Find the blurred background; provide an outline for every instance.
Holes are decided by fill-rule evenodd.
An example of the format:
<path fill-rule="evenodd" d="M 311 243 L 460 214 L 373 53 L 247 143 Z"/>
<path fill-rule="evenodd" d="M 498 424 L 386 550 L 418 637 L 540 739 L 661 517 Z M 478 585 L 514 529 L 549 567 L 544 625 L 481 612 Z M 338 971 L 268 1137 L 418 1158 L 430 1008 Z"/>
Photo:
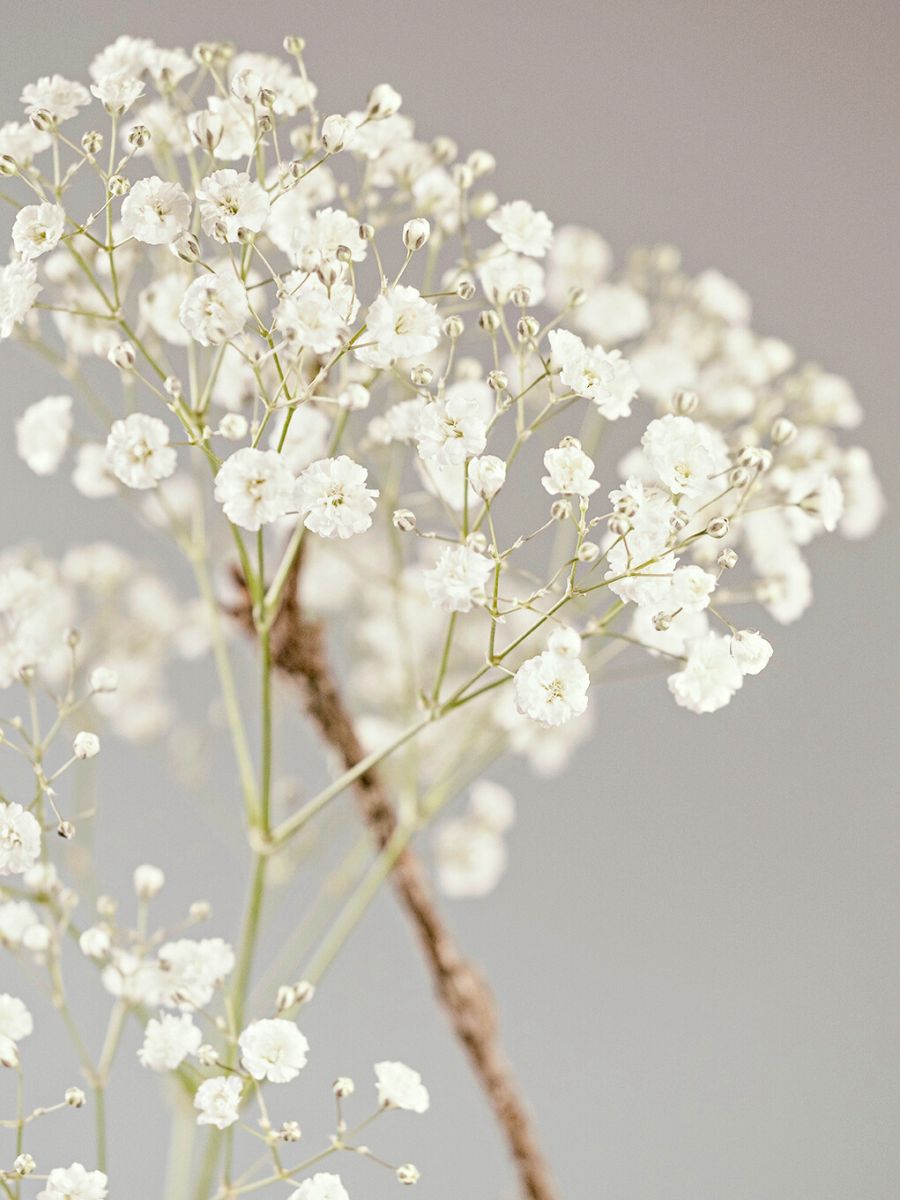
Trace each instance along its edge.
<path fill-rule="evenodd" d="M 501 1008 L 504 1037 L 566 1200 L 893 1200 L 900 1192 L 900 1081 L 898 913 L 896 542 L 891 516 L 871 542 L 820 541 L 811 550 L 817 601 L 799 624 L 775 631 L 776 656 L 766 674 L 713 719 L 677 710 L 660 679 L 607 685 L 598 698 L 596 736 L 563 777 L 542 783 L 515 765 L 496 774 L 520 800 L 508 874 L 488 900 L 443 905 L 464 947 L 489 970 Z M 188 47 L 199 39 L 232 39 L 243 48 L 278 52 L 284 32 L 302 33 L 324 112 L 354 108 L 376 81 L 395 84 L 422 137 L 449 133 L 465 152 L 484 146 L 499 159 L 492 185 L 504 200 L 526 197 L 557 221 L 593 225 L 622 253 L 635 242 L 675 242 L 691 272 L 715 265 L 750 291 L 757 326 L 852 380 L 868 415 L 859 439 L 872 449 L 891 498 L 897 477 L 898 289 L 900 111 L 896 83 L 900 9 L 894 2 L 631 0 L 614 4 L 408 0 L 246 4 L 246 0 L 21 6 L 6 2 L 0 114 L 17 119 L 21 86 L 52 71 L 83 79 L 91 56 L 122 31 Z M 517 1193 L 491 1116 L 430 994 L 427 978 L 402 916 L 387 895 L 372 910 L 301 1023 L 314 1048 L 298 1119 L 312 1131 L 330 1079 L 349 1073 L 367 1093 L 373 1060 L 400 1057 L 420 1069 L 434 1097 L 430 1114 L 386 1123 L 377 1148 L 420 1166 L 422 1200 L 506 1200 Z M 231 928 L 241 896 L 231 844 L 205 816 L 194 814 L 159 760 L 113 744 L 98 762 L 107 815 L 104 888 L 123 892 L 136 861 L 160 862 L 171 878 L 170 912 L 197 896 L 213 901 L 216 933 Z M 80 499 L 65 480 L 38 481 L 13 454 L 13 416 L 56 385 L 28 359 L 4 354 L 3 544 L 35 539 L 54 552 L 101 535 L 136 542 L 128 514 Z M 164 1131 L 138 1089 L 150 1083 L 134 1062 L 111 1092 L 113 1196 L 163 1196 L 162 1157 L 144 1153 Z M 74 1114 L 43 1131 L 46 1167 L 84 1154 L 92 1136 L 90 1115 Z M 28 1055 L 42 1058 L 50 1090 L 77 1081 L 69 1050 L 41 1014 Z M 388 1200 L 400 1187 L 387 1173 L 339 1166 L 355 1199 Z M 206 845 L 204 856 L 177 859 L 182 831 Z M 7 956 L 0 960 L 0 990 L 21 990 Z M 287 929 L 293 914 L 276 910 L 275 927 Z M 136 1030 L 123 1051 L 133 1061 Z"/>

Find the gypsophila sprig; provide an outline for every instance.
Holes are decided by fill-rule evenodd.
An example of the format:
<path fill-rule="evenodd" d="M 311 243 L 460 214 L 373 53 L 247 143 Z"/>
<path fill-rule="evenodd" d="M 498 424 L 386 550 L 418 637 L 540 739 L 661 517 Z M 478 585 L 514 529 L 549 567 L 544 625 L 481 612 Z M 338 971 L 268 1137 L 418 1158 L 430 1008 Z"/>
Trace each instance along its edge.
<path fill-rule="evenodd" d="M 489 151 L 421 137 L 393 85 L 310 79 L 302 36 L 285 37 L 284 57 L 210 41 L 187 50 L 124 34 L 94 56 L 82 82 L 51 73 L 21 87 L 22 111 L 0 127 L 10 258 L 0 269 L 0 333 L 58 365 L 63 384 L 50 395 L 17 393 L 8 431 L 23 465 L 81 505 L 120 505 L 183 556 L 193 589 L 147 565 L 140 550 L 94 539 L 52 561 L 28 545 L 0 556 L 0 687 L 8 704 L 0 739 L 11 772 L 0 801 L 0 951 L 23 966 L 22 984 L 0 994 L 0 1065 L 31 1088 L 35 1023 L 23 992 L 38 977 L 72 1038 L 74 1080 L 57 1102 L 3 1116 L 0 1180 L 12 1196 L 34 1175 L 38 1200 L 105 1200 L 124 1152 L 107 1139 L 105 1093 L 124 1056 L 169 1084 L 182 1194 L 224 1200 L 259 1191 L 300 1200 L 350 1200 L 334 1162 L 351 1153 L 408 1187 L 420 1179 L 413 1162 L 388 1163 L 359 1138 L 397 1110 L 424 1114 L 431 1098 L 418 1072 L 393 1058 L 376 1061 L 374 1097 L 341 1074 L 340 1047 L 308 1043 L 304 1012 L 381 886 L 392 875 L 417 928 L 441 998 L 514 1148 L 524 1195 L 553 1200 L 529 1112 L 508 1075 L 483 985 L 431 904 L 413 840 L 464 794 L 465 806 L 437 822 L 430 841 L 437 884 L 449 899 L 485 897 L 506 872 L 516 802 L 483 772 L 507 751 L 544 777 L 561 769 L 603 721 L 590 697 L 614 656 L 659 666 L 675 704 L 695 715 L 720 710 L 773 661 L 773 628 L 796 621 L 813 599 L 805 547 L 827 532 L 863 538 L 877 527 L 884 501 L 869 452 L 846 441 L 863 416 L 850 383 L 754 328 L 748 294 L 715 269 L 690 275 L 672 246 L 639 247 L 618 266 L 604 238 L 507 191 Z M 105 775 L 107 737 L 168 753 L 179 786 L 218 827 L 201 845 L 174 831 L 169 862 L 143 862 L 140 815 Z M 240 930 L 232 936 L 203 896 L 176 913 L 165 877 L 224 850 L 224 826 L 248 848 L 250 887 Z M 357 849 L 316 897 L 296 836 L 316 822 L 309 846 L 331 863 L 319 814 L 354 786 L 376 847 L 361 876 Z M 107 865 L 82 833 L 108 805 L 120 807 L 135 836 L 132 883 L 122 899 L 106 893 Z M 45 1162 L 31 1136 L 39 1117 L 85 1106 L 96 1115 L 79 1162 Z M 295 778 L 280 715 L 300 696 L 326 747 L 322 765 Z M 257 961 L 274 881 L 288 894 L 298 930 L 268 964 Z M 149 1122 L 135 1122 L 126 1152 L 149 1164 L 164 1159 Z M 211 662 L 218 694 L 171 684 L 173 664 L 200 673 Z M 102 1007 L 108 1025 L 99 1051 L 79 1030 L 82 1006 Z M 245 679 L 233 641 L 247 634 L 259 644 L 259 680 Z M 334 1062 L 336 1082 L 324 1097 L 308 1082 L 307 1057 Z M 228 740 L 233 768 L 224 789 L 208 775 Z M 602 440 L 611 421 L 627 450 L 613 459 Z M 197 1128 L 204 1144 L 193 1158 L 182 1149 Z M 341 639 L 340 672 L 326 648 Z"/>

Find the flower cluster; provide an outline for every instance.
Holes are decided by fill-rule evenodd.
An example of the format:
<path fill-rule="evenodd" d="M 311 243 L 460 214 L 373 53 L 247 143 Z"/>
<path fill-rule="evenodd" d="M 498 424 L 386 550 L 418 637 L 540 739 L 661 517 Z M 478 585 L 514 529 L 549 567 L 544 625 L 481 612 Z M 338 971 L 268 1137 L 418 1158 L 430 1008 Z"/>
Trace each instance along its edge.
<path fill-rule="evenodd" d="M 868 452 L 843 440 L 862 418 L 851 384 L 752 327 L 750 298 L 717 270 L 690 275 L 670 245 L 637 249 L 617 267 L 606 241 L 588 228 L 560 224 L 527 200 L 490 191 L 493 155 L 418 135 L 397 91 L 384 83 L 324 116 L 297 37 L 285 39 L 286 58 L 209 43 L 188 52 L 122 36 L 93 59 L 87 84 L 52 74 L 23 87 L 23 119 L 0 126 L 0 167 L 13 209 L 10 261 L 0 269 L 0 339 L 14 337 L 58 364 L 61 393 L 29 396 L 14 425 L 17 454 L 41 478 L 67 472 L 78 504 L 126 502 L 141 522 L 168 537 L 191 565 L 197 597 L 185 600 L 119 548 L 100 541 L 72 549 L 58 565 L 19 550 L 0 561 L 0 687 L 28 690 L 33 725 L 16 716 L 0 739 L 28 762 L 38 788 L 0 801 L 0 876 L 22 876 L 25 892 L 0 903 L 0 943 L 57 975 L 76 897 L 47 856 L 48 829 L 71 839 L 75 824 L 58 810 L 55 780 L 99 751 L 97 733 L 71 725 L 81 707 L 123 738 L 157 740 L 173 722 L 166 667 L 173 658 L 214 660 L 253 853 L 263 863 L 360 774 L 351 768 L 301 808 L 272 788 L 272 634 L 286 603 L 344 639 L 353 736 L 410 804 L 409 838 L 469 788 L 468 810 L 438 826 L 434 846 L 438 882 L 449 896 L 484 895 L 504 873 L 513 799 L 479 776 L 506 749 L 542 773 L 557 771 L 591 731 L 590 690 L 614 655 L 644 655 L 665 666 L 674 703 L 696 714 L 717 711 L 772 658 L 772 644 L 755 626 L 794 622 L 813 599 L 805 546 L 826 532 L 862 538 L 877 526 L 884 500 Z M 113 1005 L 113 1044 L 125 1013 L 142 1018 L 141 1064 L 177 1078 L 213 1139 L 256 1102 L 276 1182 L 295 1181 L 279 1150 L 300 1136 L 297 1121 L 270 1122 L 261 1086 L 291 1083 L 304 1067 L 309 1046 L 290 1014 L 312 992 L 308 982 L 282 988 L 273 1009 L 243 1020 L 253 942 L 236 950 L 221 937 L 187 938 L 184 927 L 147 933 L 147 906 L 163 882 L 155 867 L 136 872 L 136 927 L 118 927 L 111 901 L 76 936 Z M 257 779 L 230 652 L 229 612 L 245 615 L 262 648 L 260 771 Z M 426 1109 L 428 1091 L 401 1062 L 376 1064 L 378 1108 Z M 46 1175 L 44 1200 L 105 1198 L 106 1174 L 75 1163 Z M 0 996 L 0 1060 L 13 1067 L 32 1021 L 17 997 Z M 294 1200 L 348 1200 L 339 1177 L 322 1171 L 299 1181 Z M 333 1149 L 361 1153 L 339 1111 L 354 1085 L 340 1078 Z M 72 734 L 72 756 L 48 775 L 46 752 L 63 728 Z M 323 972 L 346 934 L 338 923 L 312 962 Z M 627 450 L 611 461 L 604 442 L 617 421 Z M 56 708 L 44 735 L 37 712 L 48 691 Z M 217 1006 L 215 1046 L 200 1026 Z M 409 1163 L 395 1169 L 403 1184 L 419 1178 Z M 199 903 L 184 924 L 208 917 Z M 92 671 L 75 663 L 80 642 Z"/>

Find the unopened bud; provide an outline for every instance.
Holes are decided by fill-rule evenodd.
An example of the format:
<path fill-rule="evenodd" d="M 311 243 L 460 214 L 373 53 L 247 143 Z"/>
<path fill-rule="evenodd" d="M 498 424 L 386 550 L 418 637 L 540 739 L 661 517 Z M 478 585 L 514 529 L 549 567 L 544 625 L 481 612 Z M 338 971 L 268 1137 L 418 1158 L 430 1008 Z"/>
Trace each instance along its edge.
<path fill-rule="evenodd" d="M 518 337 L 521 342 L 530 342 L 536 339 L 540 330 L 540 325 L 537 319 L 532 316 L 522 316 L 517 323 L 517 333 Z"/>
<path fill-rule="evenodd" d="M 495 391 L 500 392 L 507 390 L 508 384 L 508 378 L 505 372 L 498 370 L 492 370 L 487 377 L 487 381 L 491 389 Z"/>
<path fill-rule="evenodd" d="M 80 1088 L 76 1087 L 70 1087 L 65 1091 L 64 1100 L 69 1107 L 78 1108 L 84 1107 L 86 1100 L 85 1092 Z"/>
<path fill-rule="evenodd" d="M 56 119 L 50 111 L 45 109 L 39 109 L 30 115 L 30 122 L 35 129 L 41 132 L 49 132 L 56 126 Z"/>
<path fill-rule="evenodd" d="M 11 156 L 3 153 L 0 157 L 0 175 L 7 177 L 13 176 L 17 174 L 18 168 L 15 159 Z"/>
<path fill-rule="evenodd" d="M 171 252 L 177 257 L 186 263 L 191 264 L 196 263 L 200 257 L 200 246 L 197 237 L 189 232 L 182 232 L 170 245 Z"/>
<path fill-rule="evenodd" d="M 104 143 L 104 138 L 102 133 L 94 130 L 86 132 L 81 139 L 81 146 L 84 152 L 91 156 L 96 155 L 102 151 Z"/>
<path fill-rule="evenodd" d="M 292 985 L 283 985 L 278 988 L 276 995 L 276 1010 L 280 1013 L 292 1008 L 296 1002 L 296 992 Z"/>
<path fill-rule="evenodd" d="M 112 347 L 107 355 L 108 361 L 122 371 L 127 371 L 133 369 L 136 361 L 136 353 L 132 344 L 127 342 L 122 342 Z"/>
<path fill-rule="evenodd" d="M 734 568 L 738 561 L 738 555 L 732 548 L 725 548 L 718 554 L 717 563 L 720 568 L 729 570 Z"/>
<path fill-rule="evenodd" d="M 124 196 L 129 190 L 131 182 L 123 176 L 118 174 L 110 176 L 107 185 L 110 195 L 117 197 Z"/>
<path fill-rule="evenodd" d="M 16 1174 L 21 1177 L 27 1176 L 35 1171 L 36 1167 L 35 1159 L 28 1153 L 22 1153 L 17 1156 L 13 1163 L 13 1169 Z"/>
<path fill-rule="evenodd" d="M 420 1173 L 413 1163 L 406 1163 L 396 1168 L 396 1176 L 399 1182 L 405 1185 L 414 1185 L 420 1180 Z"/>
<path fill-rule="evenodd" d="M 430 237 L 431 229 L 429 222 L 423 218 L 415 218 L 406 222 L 403 227 L 402 234 L 403 244 L 410 253 L 417 251 L 427 243 Z"/>
<path fill-rule="evenodd" d="M 499 327 L 500 323 L 499 318 L 496 312 L 492 310 L 484 310 L 479 314 L 478 321 L 479 327 L 490 334 L 495 333 Z"/>
<path fill-rule="evenodd" d="M 151 132 L 145 125 L 136 125 L 129 131 L 128 138 L 128 144 L 136 148 L 142 148 L 148 144 L 151 140 Z"/>
<path fill-rule="evenodd" d="M 427 388 L 432 381 L 434 372 L 430 367 L 424 364 L 415 364 L 410 371 L 410 379 L 413 385 L 419 388 Z"/>
<path fill-rule="evenodd" d="M 591 563 L 597 560 L 600 554 L 600 547 L 595 543 L 588 541 L 584 541 L 579 548 L 577 554 L 578 560 L 583 563 Z"/>
<path fill-rule="evenodd" d="M 461 300 L 468 301 L 475 295 L 475 284 L 469 279 L 463 279 L 457 284 L 456 293 Z"/>
<path fill-rule="evenodd" d="M 672 404 L 673 411 L 679 415 L 688 416 L 692 415 L 699 408 L 699 397 L 696 392 L 689 390 L 679 390 L 674 393 Z"/>
<path fill-rule="evenodd" d="M 572 512 L 571 503 L 568 499 L 561 498 L 553 501 L 551 505 L 550 511 L 552 519 L 559 521 L 565 520 L 570 517 Z"/>
<path fill-rule="evenodd" d="M 710 536 L 717 539 L 726 536 L 729 530 L 729 524 L 728 519 L 722 516 L 718 516 L 713 518 L 708 524 L 706 528 L 706 533 Z"/>
<path fill-rule="evenodd" d="M 375 86 L 369 94 L 367 106 L 367 115 L 370 119 L 379 120 L 392 116 L 398 112 L 402 102 L 402 97 L 394 88 L 387 84 L 380 84 Z"/>
<path fill-rule="evenodd" d="M 789 444 L 796 436 L 797 432 L 797 428 L 795 424 L 787 418 L 783 417 L 779 417 L 774 422 L 771 428 L 770 435 L 772 443 L 777 446 L 781 446 Z"/>
<path fill-rule="evenodd" d="M 461 337 L 464 331 L 464 323 L 461 317 L 456 314 L 453 314 L 444 320 L 443 329 L 444 334 L 452 340 L 456 340 Z"/>
<path fill-rule="evenodd" d="M 332 1088 L 334 1094 L 337 1098 L 342 1099 L 346 1098 L 353 1094 L 355 1090 L 355 1083 L 350 1077 L 339 1077 L 334 1082 Z"/>

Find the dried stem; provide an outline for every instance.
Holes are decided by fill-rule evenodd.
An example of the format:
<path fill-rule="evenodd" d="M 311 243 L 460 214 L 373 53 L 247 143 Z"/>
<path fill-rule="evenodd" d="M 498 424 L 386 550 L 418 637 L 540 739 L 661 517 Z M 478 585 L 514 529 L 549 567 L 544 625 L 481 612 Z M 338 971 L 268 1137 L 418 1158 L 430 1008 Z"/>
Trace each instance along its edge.
<path fill-rule="evenodd" d="M 499 1042 L 494 998 L 481 973 L 466 958 L 437 910 L 423 865 L 413 850 L 407 847 L 398 855 L 391 876 L 395 893 L 409 916 L 430 970 L 436 992 L 491 1104 L 517 1166 L 524 1194 L 531 1200 L 559 1200 L 539 1146 L 532 1116 L 515 1082 Z M 298 554 L 283 592 L 283 601 L 269 633 L 272 666 L 299 690 L 306 710 L 324 740 L 338 753 L 346 770 L 352 770 L 365 756 L 327 657 L 322 625 L 303 616 L 297 596 L 297 580 L 301 560 Z M 396 831 L 397 817 L 376 770 L 364 772 L 354 783 L 359 809 L 379 849 L 387 847 Z M 247 632 L 255 632 L 250 600 L 233 613 Z"/>

